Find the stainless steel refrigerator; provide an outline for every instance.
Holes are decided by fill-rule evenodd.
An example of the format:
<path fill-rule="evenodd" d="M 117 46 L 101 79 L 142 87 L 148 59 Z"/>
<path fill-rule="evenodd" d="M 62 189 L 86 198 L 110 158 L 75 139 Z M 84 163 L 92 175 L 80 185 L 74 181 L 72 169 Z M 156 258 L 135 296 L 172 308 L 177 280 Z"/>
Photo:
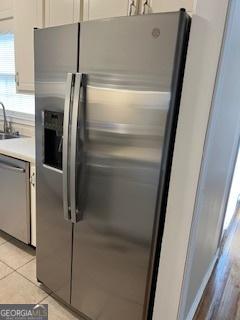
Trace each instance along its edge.
<path fill-rule="evenodd" d="M 158 264 L 160 253 L 173 151 L 181 93 L 190 22 L 190 18 L 183 9 L 178 12 L 116 18 L 35 30 L 35 82 L 36 104 L 37 236 L 37 278 L 57 296 L 87 319 L 96 320 L 130 320 L 151 319 Z"/>

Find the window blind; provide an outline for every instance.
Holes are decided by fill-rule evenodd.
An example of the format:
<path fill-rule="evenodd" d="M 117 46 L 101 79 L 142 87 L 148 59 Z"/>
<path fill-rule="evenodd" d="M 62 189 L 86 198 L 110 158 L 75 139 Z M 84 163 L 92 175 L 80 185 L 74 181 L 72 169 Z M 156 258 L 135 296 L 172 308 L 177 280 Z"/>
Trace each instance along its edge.
<path fill-rule="evenodd" d="M 34 95 L 30 94 L 20 94 L 16 92 L 15 79 L 15 66 L 14 43 L 14 36 L 11 32 L 6 34 L 0 34 L 0 99 L 4 104 L 7 110 L 24 113 L 34 114 L 35 109 L 34 104 Z"/>

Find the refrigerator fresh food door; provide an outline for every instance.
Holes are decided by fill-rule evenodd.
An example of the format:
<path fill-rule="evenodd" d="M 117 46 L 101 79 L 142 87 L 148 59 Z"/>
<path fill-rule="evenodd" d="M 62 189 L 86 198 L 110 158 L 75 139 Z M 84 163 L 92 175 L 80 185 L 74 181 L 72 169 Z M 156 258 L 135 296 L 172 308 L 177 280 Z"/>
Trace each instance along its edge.
<path fill-rule="evenodd" d="M 44 29 L 35 31 L 35 83 L 36 105 L 36 137 L 37 201 L 37 278 L 52 291 L 67 302 L 70 303 L 70 290 L 72 247 L 72 222 L 64 219 L 63 194 L 63 190 L 69 189 L 66 183 L 63 187 L 63 165 L 62 161 L 63 145 L 63 129 L 64 109 L 68 103 L 71 108 L 72 82 L 71 78 L 67 78 L 67 72 L 76 73 L 78 64 L 78 42 L 79 24 L 60 27 Z"/>
<path fill-rule="evenodd" d="M 76 213 L 80 212 L 79 221 L 74 224 L 71 304 L 83 314 L 93 320 L 139 320 L 145 318 L 149 279 L 152 260 L 153 239 L 158 226 L 155 224 L 161 162 L 171 95 L 171 89 L 179 24 L 180 13 L 170 13 L 81 23 L 80 42 L 79 71 L 86 76 L 80 98 L 78 133 L 78 147 L 76 167 Z"/>

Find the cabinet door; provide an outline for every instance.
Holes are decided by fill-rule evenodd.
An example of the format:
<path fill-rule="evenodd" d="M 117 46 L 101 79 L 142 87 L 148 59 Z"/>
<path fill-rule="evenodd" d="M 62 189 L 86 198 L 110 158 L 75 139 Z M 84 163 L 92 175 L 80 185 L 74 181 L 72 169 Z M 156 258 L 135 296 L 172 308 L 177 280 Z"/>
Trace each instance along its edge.
<path fill-rule="evenodd" d="M 73 23 L 81 20 L 81 4 L 82 0 L 45 0 L 45 25 L 48 26 L 54 26 Z"/>
<path fill-rule="evenodd" d="M 34 90 L 34 48 L 33 33 L 34 27 L 39 27 L 40 29 L 43 25 L 43 0 L 14 0 L 14 18 L 15 50 L 16 78 L 16 85 L 18 91 L 23 91 Z"/>
<path fill-rule="evenodd" d="M 13 0 L 1 0 L 0 3 L 0 20 L 3 19 L 7 19 L 12 17 L 13 13 Z"/>
<path fill-rule="evenodd" d="M 141 5 L 141 13 L 149 13 L 166 12 L 177 11 L 181 8 L 185 8 L 187 12 L 192 12 L 193 10 L 193 4 L 194 0 L 147 0 L 149 1 L 142 0 Z"/>
<path fill-rule="evenodd" d="M 101 0 L 103 1 L 95 0 L 84 0 L 83 19 L 86 20 L 90 20 L 114 17 L 132 15 L 136 14 L 138 10 L 138 0 Z"/>

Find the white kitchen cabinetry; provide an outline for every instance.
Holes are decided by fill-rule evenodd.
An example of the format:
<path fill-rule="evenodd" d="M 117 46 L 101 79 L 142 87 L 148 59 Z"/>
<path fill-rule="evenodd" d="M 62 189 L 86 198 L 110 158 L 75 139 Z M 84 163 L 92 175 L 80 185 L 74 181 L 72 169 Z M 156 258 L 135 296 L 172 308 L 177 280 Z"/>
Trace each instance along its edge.
<path fill-rule="evenodd" d="M 68 24 L 80 21 L 81 19 L 82 5 L 81 7 L 82 0 L 45 0 L 45 25 L 46 27 L 51 26 L 55 26 L 59 25 Z"/>
<path fill-rule="evenodd" d="M 13 0 L 0 0 L 0 20 L 12 18 L 13 16 Z"/>
<path fill-rule="evenodd" d="M 139 6 L 138 3 L 140 2 L 137 0 L 105 0 L 101 1 L 97 0 L 84 0 L 83 13 L 83 19 L 86 20 L 90 20 L 114 17 L 132 15 L 137 14 Z"/>
<path fill-rule="evenodd" d="M 35 26 L 39 28 L 43 27 L 43 0 L 13 0 L 14 18 L 14 24 L 15 46 L 15 54 L 16 76 L 16 86 L 18 91 L 23 91 L 34 90 L 34 48 L 33 31 Z"/>
<path fill-rule="evenodd" d="M 177 11 L 182 8 L 185 8 L 187 12 L 192 12 L 193 10 L 193 4 L 194 0 L 142 0 L 141 3 L 140 9 L 140 13 L 145 13 L 145 14 L 149 13 L 166 12 Z"/>
<path fill-rule="evenodd" d="M 191 12 L 193 8 L 193 0 L 118 0 L 45 0 L 45 26 L 53 26 L 77 22 L 82 20 L 91 20 L 130 15 L 149 13 L 162 12 L 177 11 L 181 8 L 186 8 L 187 11 Z"/>
<path fill-rule="evenodd" d="M 31 203 L 31 244 L 36 247 L 36 171 L 35 166 L 31 164 L 30 169 L 30 185 Z"/>

